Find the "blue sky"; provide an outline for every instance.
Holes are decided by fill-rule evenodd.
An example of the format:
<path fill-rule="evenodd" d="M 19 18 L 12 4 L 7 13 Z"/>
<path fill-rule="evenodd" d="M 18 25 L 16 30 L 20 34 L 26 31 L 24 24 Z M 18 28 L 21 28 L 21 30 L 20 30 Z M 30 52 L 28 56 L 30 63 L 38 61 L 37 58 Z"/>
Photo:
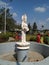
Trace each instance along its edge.
<path fill-rule="evenodd" d="M 31 26 L 34 22 L 35 21 L 37 23 L 38 29 L 41 29 L 41 26 L 44 25 L 44 28 L 49 29 L 49 0 L 14 0 L 11 2 L 8 1 L 10 0 L 0 0 L 0 5 L 2 1 L 2 3 L 8 2 L 7 3 L 8 5 L 6 6 L 10 8 L 10 12 L 13 14 L 13 18 L 18 22 L 16 23 L 21 23 L 21 16 L 24 14 L 26 14 L 28 19 L 27 22 L 30 23 L 31 23 Z M 2 6 L 1 4 L 0 8 Z"/>

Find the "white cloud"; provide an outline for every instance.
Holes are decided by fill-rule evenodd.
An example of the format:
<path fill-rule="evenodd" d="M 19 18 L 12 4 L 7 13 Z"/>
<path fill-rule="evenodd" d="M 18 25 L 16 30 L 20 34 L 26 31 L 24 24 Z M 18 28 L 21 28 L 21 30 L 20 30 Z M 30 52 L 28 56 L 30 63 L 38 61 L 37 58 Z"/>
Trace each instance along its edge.
<path fill-rule="evenodd" d="M 46 21 L 49 21 L 49 18 L 47 18 Z"/>
<path fill-rule="evenodd" d="M 14 17 L 18 16 L 17 15 L 14 11 L 13 16 Z"/>
<path fill-rule="evenodd" d="M 41 12 L 45 12 L 46 10 L 46 8 L 44 7 L 37 7 L 33 9 L 36 11 Z"/>
<path fill-rule="evenodd" d="M 0 1 L 0 6 L 8 5 L 6 2 Z"/>
<path fill-rule="evenodd" d="M 43 6 L 41 7 L 48 8 L 49 10 L 49 5 L 43 4 Z"/>
<path fill-rule="evenodd" d="M 5 7 L 6 4 L 6 8 L 13 9 L 12 6 L 8 6 L 9 4 L 5 2 L 1 1 L 0 2 L 0 8 Z"/>
<path fill-rule="evenodd" d="M 6 8 L 13 9 L 12 6 L 9 6 Z"/>

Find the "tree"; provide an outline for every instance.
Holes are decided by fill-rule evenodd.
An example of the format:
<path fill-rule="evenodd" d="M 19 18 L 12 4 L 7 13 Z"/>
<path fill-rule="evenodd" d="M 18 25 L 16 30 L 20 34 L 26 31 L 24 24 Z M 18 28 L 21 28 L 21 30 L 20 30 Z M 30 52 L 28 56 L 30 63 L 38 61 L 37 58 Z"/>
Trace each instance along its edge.
<path fill-rule="evenodd" d="M 0 11 L 0 30 L 3 30 L 4 26 L 4 13 L 3 15 L 4 11 L 5 8 L 1 8 Z"/>
<path fill-rule="evenodd" d="M 29 31 L 31 30 L 31 26 L 30 23 L 28 23 Z"/>
<path fill-rule="evenodd" d="M 33 30 L 34 32 L 37 31 L 37 25 L 35 21 L 33 24 L 32 32 Z"/>
<path fill-rule="evenodd" d="M 44 25 L 42 25 L 41 27 L 43 30 L 44 26 Z"/>
<path fill-rule="evenodd" d="M 27 33 L 31 33 L 31 26 L 29 22 L 28 24 L 29 32 Z"/>
<path fill-rule="evenodd" d="M 10 9 L 7 9 L 6 12 L 6 26 L 7 30 L 12 30 L 10 29 L 14 30 L 16 27 L 16 23 L 15 25 L 16 22 L 13 18 L 11 14 L 10 13 Z M 0 13 L 0 30 L 4 30 L 4 21 L 5 17 L 4 19 L 5 13 L 5 8 L 0 9 L 3 11 L 0 11 L 1 15 Z"/>

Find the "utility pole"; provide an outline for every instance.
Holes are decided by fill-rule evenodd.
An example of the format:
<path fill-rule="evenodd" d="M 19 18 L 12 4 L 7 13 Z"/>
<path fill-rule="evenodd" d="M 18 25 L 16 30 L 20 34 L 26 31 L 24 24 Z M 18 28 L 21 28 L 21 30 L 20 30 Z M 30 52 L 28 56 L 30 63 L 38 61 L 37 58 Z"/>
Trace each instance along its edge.
<path fill-rule="evenodd" d="M 6 35 L 6 2 L 5 4 L 5 19 L 4 28 L 4 32 Z"/>
<path fill-rule="evenodd" d="M 6 13 L 7 7 L 6 6 L 7 4 L 5 2 L 5 19 L 4 28 L 4 32 L 6 35 Z M 11 1 L 13 0 L 9 0 Z"/>

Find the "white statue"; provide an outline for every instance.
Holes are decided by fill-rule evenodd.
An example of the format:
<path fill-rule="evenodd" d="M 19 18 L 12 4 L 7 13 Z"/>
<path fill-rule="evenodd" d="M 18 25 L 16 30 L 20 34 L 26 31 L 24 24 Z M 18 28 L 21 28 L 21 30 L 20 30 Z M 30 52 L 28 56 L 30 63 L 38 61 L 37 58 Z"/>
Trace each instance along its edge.
<path fill-rule="evenodd" d="M 29 30 L 27 23 L 27 18 L 26 14 L 22 16 L 22 43 L 25 43 L 26 41 L 26 31 L 30 31 Z"/>
<path fill-rule="evenodd" d="M 22 26 L 21 24 L 22 28 L 22 42 L 17 42 L 16 45 L 17 43 L 17 48 L 20 49 L 29 49 L 30 45 L 29 47 L 30 43 L 26 41 L 26 32 L 30 30 L 29 29 L 27 23 L 27 18 L 26 14 L 22 16 Z"/>
<path fill-rule="evenodd" d="M 29 30 L 28 26 L 26 22 L 27 22 L 27 18 L 26 14 L 22 16 L 22 42 L 16 42 L 16 46 L 15 51 L 16 49 L 17 60 L 21 62 L 25 61 L 23 62 L 27 61 L 28 58 L 27 53 L 28 55 L 28 51 L 30 47 L 30 43 L 28 42 L 26 42 L 26 31 L 30 31 Z"/>

